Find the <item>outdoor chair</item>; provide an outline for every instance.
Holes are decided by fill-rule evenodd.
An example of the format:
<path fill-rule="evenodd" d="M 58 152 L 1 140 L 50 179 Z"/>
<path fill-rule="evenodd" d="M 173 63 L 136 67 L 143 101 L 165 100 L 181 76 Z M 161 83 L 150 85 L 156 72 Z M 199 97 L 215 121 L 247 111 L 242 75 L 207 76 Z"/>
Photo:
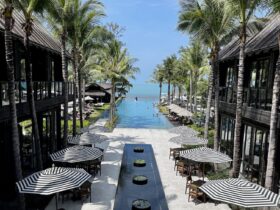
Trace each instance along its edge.
<path fill-rule="evenodd" d="M 189 192 L 188 201 L 189 203 L 191 196 L 194 199 L 202 198 L 203 202 L 205 202 L 205 194 L 201 191 L 199 189 L 197 185 L 191 184 L 190 184 L 189 188 Z"/>
<path fill-rule="evenodd" d="M 87 182 L 84 183 L 79 189 L 79 196 L 81 199 L 82 204 L 89 196 L 90 198 L 90 203 L 91 201 L 91 183 L 87 181 Z"/>
<path fill-rule="evenodd" d="M 67 191 L 63 191 L 59 193 L 60 198 L 61 196 L 62 202 L 63 204 L 66 196 L 67 200 L 68 199 L 71 197 L 72 199 L 74 195 L 74 191 L 72 190 L 65 190 Z"/>
<path fill-rule="evenodd" d="M 101 158 L 99 158 L 99 159 L 91 161 L 89 165 L 89 170 L 87 171 L 92 172 L 90 173 L 94 175 L 95 176 L 99 171 L 100 177 L 101 175 Z"/>
<path fill-rule="evenodd" d="M 183 148 L 170 148 L 169 158 L 169 160 L 171 156 L 174 157 L 174 152 L 176 154 L 180 153 L 178 152 Z"/>
<path fill-rule="evenodd" d="M 187 168 L 186 163 L 183 161 L 181 160 L 177 162 L 176 167 L 176 177 L 178 173 L 178 171 L 181 176 L 186 176 Z"/>

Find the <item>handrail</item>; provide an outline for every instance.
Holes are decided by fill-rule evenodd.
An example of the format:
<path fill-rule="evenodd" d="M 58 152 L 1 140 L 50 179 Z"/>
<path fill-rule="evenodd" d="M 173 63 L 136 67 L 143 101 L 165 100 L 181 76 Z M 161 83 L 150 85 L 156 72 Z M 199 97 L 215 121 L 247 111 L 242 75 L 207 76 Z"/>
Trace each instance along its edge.
<path fill-rule="evenodd" d="M 38 101 L 63 96 L 63 86 L 64 82 L 60 81 L 34 81 L 33 84 L 33 89 L 34 97 L 35 101 Z M 16 81 L 15 84 L 15 93 L 16 97 L 15 99 L 17 104 L 20 103 L 26 103 L 27 101 L 27 86 L 26 81 Z M 8 92 L 8 82 L 6 81 L 0 81 L 0 108 L 9 105 Z M 69 95 L 73 95 L 73 91 L 74 83 L 72 82 L 68 82 L 68 93 Z"/>

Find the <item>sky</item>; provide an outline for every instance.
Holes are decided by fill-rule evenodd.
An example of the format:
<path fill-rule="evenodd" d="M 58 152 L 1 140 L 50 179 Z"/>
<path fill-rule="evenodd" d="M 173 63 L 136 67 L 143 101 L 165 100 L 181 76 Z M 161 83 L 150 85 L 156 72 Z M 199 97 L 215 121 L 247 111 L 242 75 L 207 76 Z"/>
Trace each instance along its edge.
<path fill-rule="evenodd" d="M 157 64 L 161 63 L 163 59 L 172 54 L 177 52 L 181 46 L 186 46 L 188 42 L 187 35 L 180 32 L 176 31 L 177 20 L 178 16 L 179 6 L 178 0 L 101 0 L 105 6 L 105 12 L 107 16 L 103 19 L 103 23 L 110 22 L 116 23 L 125 28 L 125 31 L 121 39 L 126 45 L 131 56 L 138 59 L 136 66 L 140 68 L 141 72 L 136 75 L 136 80 L 131 82 L 135 84 L 142 84 L 150 80 L 153 71 Z"/>

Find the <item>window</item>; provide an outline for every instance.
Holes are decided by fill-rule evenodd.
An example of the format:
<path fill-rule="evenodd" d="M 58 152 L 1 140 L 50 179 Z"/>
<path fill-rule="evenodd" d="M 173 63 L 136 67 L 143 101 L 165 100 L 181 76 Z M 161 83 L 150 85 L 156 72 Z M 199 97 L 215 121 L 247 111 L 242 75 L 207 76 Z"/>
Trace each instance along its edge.
<path fill-rule="evenodd" d="M 229 67 L 227 70 L 227 79 L 226 86 L 229 87 L 233 87 L 235 84 L 235 72 L 233 67 Z"/>
<path fill-rule="evenodd" d="M 265 177 L 266 164 L 268 144 L 267 139 L 267 134 L 268 130 L 264 129 L 260 129 L 249 125 L 245 125 L 244 127 L 243 144 L 243 175 L 251 181 L 259 184 L 264 185 Z"/>
<path fill-rule="evenodd" d="M 225 153 L 231 157 L 233 156 L 233 144 L 234 132 L 235 122 L 233 118 L 226 116 L 222 116 L 221 121 L 221 125 L 220 123 L 221 129 L 221 141 L 220 148 L 221 146 L 221 151 Z"/>
<path fill-rule="evenodd" d="M 252 88 L 256 88 L 257 74 L 257 62 L 253 62 L 252 67 L 250 79 L 251 79 L 250 82 L 250 87 Z"/>

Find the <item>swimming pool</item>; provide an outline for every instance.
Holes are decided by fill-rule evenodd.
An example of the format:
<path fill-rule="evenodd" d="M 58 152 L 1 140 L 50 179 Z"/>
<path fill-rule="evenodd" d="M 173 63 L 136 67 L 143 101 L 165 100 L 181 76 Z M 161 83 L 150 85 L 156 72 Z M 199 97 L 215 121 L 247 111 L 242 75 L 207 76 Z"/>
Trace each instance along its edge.
<path fill-rule="evenodd" d="M 119 104 L 117 108 L 117 112 L 119 117 L 118 123 L 116 127 L 121 128 L 153 128 L 164 129 L 173 127 L 173 126 L 165 116 L 159 112 L 157 107 L 155 105 L 156 101 L 155 99 L 145 98 L 138 98 L 137 102 L 134 98 L 126 98 Z"/>

